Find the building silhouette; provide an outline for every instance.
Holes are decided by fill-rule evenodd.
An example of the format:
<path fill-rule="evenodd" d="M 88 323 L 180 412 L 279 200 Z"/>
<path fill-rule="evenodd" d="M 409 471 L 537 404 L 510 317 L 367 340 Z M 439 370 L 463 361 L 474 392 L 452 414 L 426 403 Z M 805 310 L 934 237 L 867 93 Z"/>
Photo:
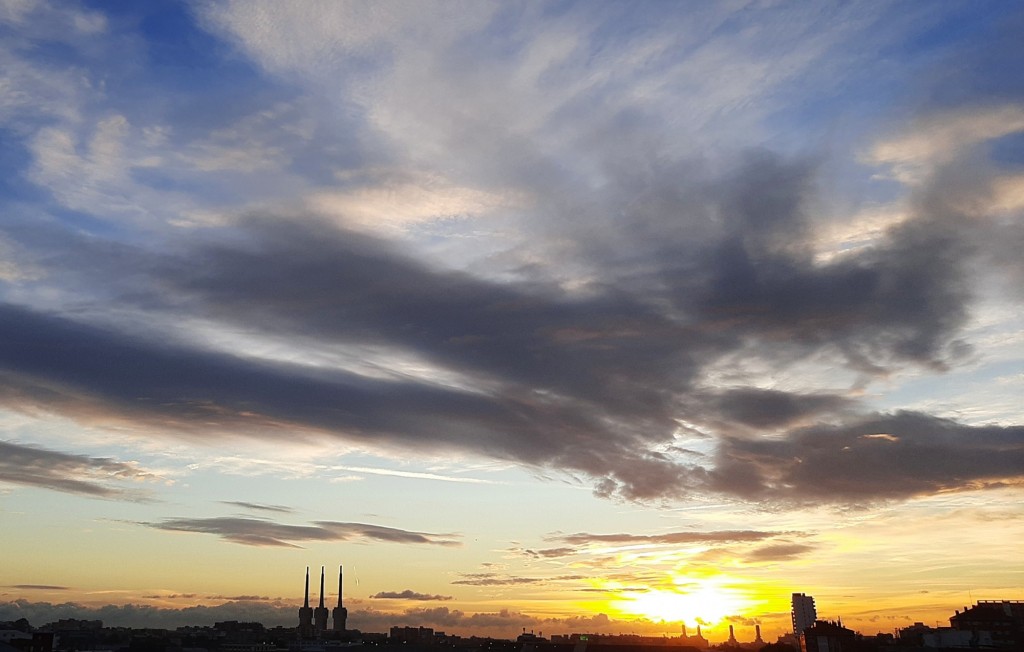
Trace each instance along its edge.
<path fill-rule="evenodd" d="M 980 600 L 973 606 L 962 611 L 957 610 L 949 620 L 952 629 L 967 635 L 967 639 L 973 647 L 979 647 L 985 640 L 994 648 L 1024 649 L 1024 601 L 1014 600 Z"/>
<path fill-rule="evenodd" d="M 337 606 L 333 610 L 333 628 L 335 631 L 342 632 L 346 630 L 347 614 L 347 610 L 343 605 L 342 601 L 343 585 L 343 568 L 339 565 L 339 578 L 338 601 Z"/>
<path fill-rule="evenodd" d="M 817 618 L 814 597 L 800 593 L 792 593 L 792 617 L 793 633 L 798 636 L 802 635 L 805 629 L 814 625 Z"/>
<path fill-rule="evenodd" d="M 300 639 L 322 639 L 329 636 L 335 639 L 334 632 L 347 632 L 347 610 L 343 605 L 342 591 L 343 587 L 342 567 L 339 565 L 339 582 L 337 607 L 330 611 L 325 605 L 325 567 L 321 566 L 319 605 L 315 608 L 310 608 L 309 599 L 309 569 L 307 565 L 305 580 L 305 590 L 303 606 L 298 610 L 299 622 L 297 633 Z M 330 614 L 333 614 L 333 628 L 329 627 L 328 623 Z"/>
<path fill-rule="evenodd" d="M 325 605 L 324 595 L 325 591 L 325 569 L 322 565 L 321 574 L 319 601 L 319 605 L 314 611 L 314 633 L 318 635 L 328 630 L 328 617 L 329 613 Z"/>
<path fill-rule="evenodd" d="M 314 633 L 313 618 L 314 616 L 313 609 L 309 607 L 309 569 L 307 565 L 306 571 L 305 582 L 304 605 L 298 611 L 299 619 L 298 634 L 300 638 L 312 638 Z"/>
<path fill-rule="evenodd" d="M 857 648 L 857 636 L 854 631 L 842 626 L 841 621 L 828 621 L 818 620 L 802 631 L 800 639 L 800 646 L 801 652 L 851 652 Z"/>
<path fill-rule="evenodd" d="M 697 633 L 694 635 L 688 635 L 685 621 L 681 625 L 681 635 L 679 640 L 681 644 L 693 646 L 702 649 L 707 648 L 709 644 L 708 640 L 703 637 L 700 625 L 697 626 Z"/>

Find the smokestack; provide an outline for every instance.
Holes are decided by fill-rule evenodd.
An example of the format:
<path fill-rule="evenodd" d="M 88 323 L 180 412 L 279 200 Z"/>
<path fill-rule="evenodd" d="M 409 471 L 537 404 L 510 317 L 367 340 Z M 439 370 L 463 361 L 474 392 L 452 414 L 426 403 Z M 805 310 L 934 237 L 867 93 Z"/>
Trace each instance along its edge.
<path fill-rule="evenodd" d="M 309 568 L 308 565 L 306 569 L 305 584 L 305 591 L 304 608 L 309 608 Z"/>
<path fill-rule="evenodd" d="M 324 566 L 322 566 L 321 578 L 320 587 L 320 591 L 319 608 L 325 609 L 324 598 L 324 582 L 325 574 Z"/>
<path fill-rule="evenodd" d="M 334 630 L 340 632 L 346 631 L 347 610 L 343 605 L 343 567 L 339 564 L 339 577 L 338 600 L 338 605 L 332 611 L 334 622 Z"/>

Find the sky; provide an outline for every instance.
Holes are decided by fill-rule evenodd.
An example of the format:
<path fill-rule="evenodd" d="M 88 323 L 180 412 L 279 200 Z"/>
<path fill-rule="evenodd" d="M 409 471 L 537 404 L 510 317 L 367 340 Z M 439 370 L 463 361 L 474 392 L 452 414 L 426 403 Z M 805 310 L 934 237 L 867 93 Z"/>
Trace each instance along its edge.
<path fill-rule="evenodd" d="M 369 631 L 417 625 L 465 635 L 514 636 L 522 631 L 668 634 L 700 625 L 708 638 L 752 640 L 755 622 L 769 641 L 788 629 L 791 593 L 813 594 L 820 614 L 867 633 L 938 621 L 978 599 L 1023 599 L 1024 375 L 1024 11 L 1019 3 L 739 2 L 64 2 L 0 0 L 0 621 L 26 617 L 35 626 L 64 617 L 100 618 L 109 625 L 173 627 L 232 619 L 296 626 L 305 569 L 327 568 L 326 604 L 337 604 L 337 567 L 344 564 L 348 627 Z"/>

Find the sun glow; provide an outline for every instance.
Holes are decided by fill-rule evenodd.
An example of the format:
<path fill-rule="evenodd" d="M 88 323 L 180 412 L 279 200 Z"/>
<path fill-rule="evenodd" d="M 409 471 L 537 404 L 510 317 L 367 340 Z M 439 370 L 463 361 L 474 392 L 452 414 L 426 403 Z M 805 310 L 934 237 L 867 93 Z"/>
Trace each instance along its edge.
<path fill-rule="evenodd" d="M 738 590 L 717 579 L 692 581 L 687 578 L 677 577 L 674 581 L 675 587 L 668 589 L 651 589 L 646 591 L 622 590 L 622 598 L 612 605 L 623 613 L 645 617 L 651 620 L 682 621 L 691 624 L 714 625 L 727 616 L 741 614 L 747 610 L 750 601 Z"/>

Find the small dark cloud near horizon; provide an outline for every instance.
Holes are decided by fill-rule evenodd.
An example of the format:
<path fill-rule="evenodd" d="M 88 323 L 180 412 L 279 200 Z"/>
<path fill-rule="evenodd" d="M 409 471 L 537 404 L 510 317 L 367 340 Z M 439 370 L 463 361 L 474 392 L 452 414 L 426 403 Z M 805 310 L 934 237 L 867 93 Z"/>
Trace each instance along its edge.
<path fill-rule="evenodd" d="M 286 506 L 262 504 L 243 501 L 219 501 L 220 503 L 239 507 L 250 510 L 268 512 L 289 514 L 287 513 L 294 513 L 294 509 Z"/>
<path fill-rule="evenodd" d="M 610 594 L 614 595 L 626 593 L 643 593 L 651 591 L 650 587 L 638 586 L 633 587 L 605 588 L 583 587 L 575 590 L 580 592 L 591 593 Z"/>
<path fill-rule="evenodd" d="M 55 590 L 59 591 L 70 590 L 71 587 L 55 585 L 33 584 L 18 584 L 16 585 L 8 585 L 8 588 L 11 588 L 27 590 Z"/>
<path fill-rule="evenodd" d="M 529 584 L 536 584 L 545 582 L 545 578 L 512 576 L 502 576 L 496 573 L 487 572 L 483 573 L 461 573 L 462 580 L 453 580 L 451 584 L 456 585 L 479 586 L 509 586 Z"/>
<path fill-rule="evenodd" d="M 481 586 L 509 586 L 533 584 L 540 584 L 563 581 L 574 581 L 585 579 L 585 575 L 562 575 L 546 577 L 503 576 L 496 573 L 461 573 L 462 579 L 452 581 L 451 584 L 456 585 Z"/>
<path fill-rule="evenodd" d="M 599 544 L 625 544 L 642 543 L 665 544 L 708 543 L 726 543 L 760 541 L 785 534 L 792 535 L 792 532 L 772 532 L 745 530 L 727 530 L 725 531 L 693 532 L 675 532 L 651 535 L 643 535 L 623 533 L 609 534 L 578 533 L 563 535 L 551 535 L 546 539 L 560 541 L 576 545 Z"/>
<path fill-rule="evenodd" d="M 264 519 L 237 517 L 212 517 L 208 518 L 170 518 L 155 522 L 140 522 L 139 525 L 167 531 L 200 533 L 216 535 L 227 541 L 244 545 L 300 548 L 297 542 L 314 541 L 369 541 L 447 546 L 460 546 L 459 535 L 424 533 L 368 524 L 325 521 L 318 521 L 310 525 L 296 525 L 282 524 Z"/>
<path fill-rule="evenodd" d="M 550 559 L 574 555 L 579 551 L 575 548 L 569 547 L 558 547 L 559 548 L 536 549 L 538 550 L 528 549 L 516 549 L 516 551 L 526 556 L 538 559 Z"/>
<path fill-rule="evenodd" d="M 423 601 L 445 601 L 452 600 L 454 596 L 447 596 L 436 594 L 430 594 L 420 593 L 407 589 L 399 592 L 391 591 L 382 591 L 370 596 L 373 599 L 393 599 Z"/>
<path fill-rule="evenodd" d="M 281 597 L 276 597 L 272 598 L 267 596 L 251 595 L 237 595 L 233 596 L 215 595 L 206 596 L 206 599 L 217 600 L 221 600 L 249 602 L 278 602 L 284 599 Z"/>
<path fill-rule="evenodd" d="M 818 546 L 810 544 L 786 543 L 779 543 L 767 545 L 753 549 L 743 555 L 745 560 L 755 562 L 768 562 L 787 561 L 802 556 L 811 552 Z"/>

